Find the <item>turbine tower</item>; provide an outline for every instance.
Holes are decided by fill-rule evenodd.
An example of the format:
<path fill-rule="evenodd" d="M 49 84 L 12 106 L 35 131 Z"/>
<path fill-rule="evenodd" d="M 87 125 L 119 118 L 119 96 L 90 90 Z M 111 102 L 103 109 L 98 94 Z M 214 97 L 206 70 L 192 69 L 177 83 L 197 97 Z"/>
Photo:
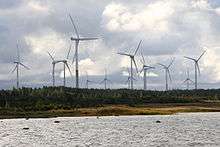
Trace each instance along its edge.
<path fill-rule="evenodd" d="M 200 58 L 196 59 L 190 57 L 184 56 L 184 58 L 194 61 L 195 71 L 195 88 L 196 90 L 198 86 L 197 83 L 198 85 L 197 80 L 198 82 L 197 76 L 197 72 L 199 72 L 199 76 L 200 74 L 200 70 L 198 62 L 199 62 L 199 61 L 205 53 L 207 51 L 205 51 L 198 57 Z M 197 70 L 198 70 L 199 71 L 197 71 Z"/>
<path fill-rule="evenodd" d="M 189 84 L 191 83 L 195 83 L 190 79 L 189 74 L 189 69 L 187 69 L 187 77 L 185 81 L 182 83 L 186 83 L 187 89 L 188 91 L 189 89 Z"/>
<path fill-rule="evenodd" d="M 131 89 L 133 89 L 133 78 L 134 80 L 133 75 L 133 63 L 134 63 L 136 70 L 137 74 L 138 72 L 138 70 L 137 65 L 135 59 L 136 58 L 134 58 L 138 51 L 138 50 L 140 47 L 142 40 L 140 40 L 140 41 L 134 53 L 135 54 L 120 53 L 122 52 L 117 53 L 120 55 L 122 55 L 130 57 L 130 65 L 131 63 L 130 72 L 130 81 Z"/>
<path fill-rule="evenodd" d="M 171 83 L 171 81 L 172 81 L 169 68 L 170 68 L 174 61 L 174 59 L 172 59 L 172 60 L 168 66 L 164 65 L 165 64 L 157 63 L 165 69 L 165 82 L 166 80 L 165 86 L 167 92 L 168 90 L 168 75 Z"/>
<path fill-rule="evenodd" d="M 130 89 L 130 77 L 131 79 L 129 68 L 127 68 L 128 76 L 126 82 L 125 80 L 125 84 L 128 84 L 128 89 Z"/>
<path fill-rule="evenodd" d="M 100 84 L 104 83 L 104 87 L 106 91 L 107 88 L 107 82 L 113 83 L 112 82 L 112 81 L 107 78 L 107 70 L 105 68 L 105 79 L 104 77 L 103 81 L 100 82 Z"/>
<path fill-rule="evenodd" d="M 72 78 L 72 72 L 71 71 L 67 60 L 68 58 L 68 57 L 67 55 L 67 59 L 62 60 L 55 60 L 55 58 L 48 52 L 47 52 L 50 57 L 52 61 L 52 67 L 53 65 L 52 69 L 52 72 L 53 86 L 55 86 L 55 65 L 58 63 L 63 63 L 64 76 L 63 74 L 64 78 L 63 76 L 63 85 L 65 88 L 66 84 L 66 71 L 65 73 L 66 67 L 67 67 Z"/>
<path fill-rule="evenodd" d="M 17 49 L 17 59 L 18 60 L 14 61 L 15 67 L 12 72 L 13 73 L 14 73 L 16 69 L 17 77 L 17 83 L 16 81 L 17 89 L 18 89 L 20 85 L 19 84 L 19 68 L 20 70 L 19 66 L 21 66 L 26 69 L 29 70 L 31 69 L 25 65 L 22 63 L 21 64 L 20 57 L 19 48 L 18 44 L 16 45 Z"/>
<path fill-rule="evenodd" d="M 90 37 L 92 38 L 84 37 L 80 37 L 80 36 L 79 34 L 76 26 L 71 15 L 69 14 L 70 19 L 74 29 L 74 31 L 76 35 L 76 37 L 71 37 L 71 40 L 74 41 L 75 41 L 75 55 L 74 57 L 76 61 L 75 66 L 76 70 L 75 68 L 76 72 L 75 70 L 76 74 L 75 72 L 76 76 L 76 88 L 79 88 L 79 74 L 78 59 L 79 61 L 78 56 L 78 48 L 80 41 L 84 41 L 95 40 L 99 39 L 96 37 Z"/>
<path fill-rule="evenodd" d="M 142 70 L 141 69 L 140 73 L 144 71 L 144 90 L 147 90 L 147 79 L 146 75 L 148 70 L 153 69 L 154 69 L 156 68 L 148 65 L 146 65 L 145 57 L 144 59 L 144 57 L 142 53 L 141 52 L 142 60 L 141 61 L 143 65 Z"/>

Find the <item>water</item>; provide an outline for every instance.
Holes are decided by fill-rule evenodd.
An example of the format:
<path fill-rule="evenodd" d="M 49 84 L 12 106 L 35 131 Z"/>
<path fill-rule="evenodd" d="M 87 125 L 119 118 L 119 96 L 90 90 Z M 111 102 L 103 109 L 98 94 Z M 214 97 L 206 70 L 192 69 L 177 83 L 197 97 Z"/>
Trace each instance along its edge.
<path fill-rule="evenodd" d="M 38 119 L 31 119 L 27 120 L 23 119 L 10 119 L 0 120 L 0 146 L 43 146 L 104 146 L 130 146 L 134 147 L 143 146 L 174 146 L 172 147 L 181 146 L 220 146 L 220 113 L 189 113 L 187 114 L 182 114 L 162 116 L 123 116 L 101 117 L 98 119 L 95 117 L 62 118 Z M 161 121 L 161 123 L 156 123 L 157 119 Z M 61 123 L 53 123 L 58 120 Z M 29 128 L 28 130 L 24 130 L 23 128 Z"/>

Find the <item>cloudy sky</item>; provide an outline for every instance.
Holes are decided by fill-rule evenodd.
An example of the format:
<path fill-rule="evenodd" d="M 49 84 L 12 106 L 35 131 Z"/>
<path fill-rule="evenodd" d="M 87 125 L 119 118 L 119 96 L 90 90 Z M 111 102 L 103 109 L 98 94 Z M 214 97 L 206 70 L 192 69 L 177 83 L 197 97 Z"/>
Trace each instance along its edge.
<path fill-rule="evenodd" d="M 142 65 L 140 61 L 142 50 L 148 64 L 157 67 L 148 74 L 148 83 L 149 89 L 156 89 L 160 90 L 164 89 L 164 70 L 157 63 L 169 64 L 172 58 L 176 59 L 171 68 L 172 83 L 170 84 L 170 88 L 184 88 L 187 86 L 181 83 L 187 78 L 186 72 L 187 68 L 190 70 L 190 78 L 194 81 L 194 67 L 192 61 L 188 61 L 182 56 L 190 56 L 196 59 L 205 49 L 207 52 L 199 63 L 201 70 L 201 74 L 199 77 L 199 88 L 220 88 L 220 2 L 216 0 L 138 0 L 67 0 L 63 1 L 59 0 L 0 0 L 0 88 L 12 88 L 16 83 L 16 74 L 11 72 L 15 66 L 12 62 L 16 60 L 16 43 L 18 43 L 20 48 L 21 60 L 25 65 L 29 66 L 31 70 L 21 69 L 21 86 L 41 87 L 45 85 L 51 85 L 51 75 L 52 67 L 51 60 L 46 52 L 49 51 L 57 59 L 65 59 L 70 45 L 72 45 L 72 49 L 70 55 L 74 57 L 74 44 L 70 41 L 70 37 L 75 35 L 68 14 L 71 14 L 77 26 L 80 36 L 85 37 L 99 37 L 100 39 L 96 41 L 82 42 L 79 47 L 80 83 L 80 87 L 85 87 L 86 71 L 90 79 L 99 83 L 104 77 L 104 72 L 107 68 L 108 77 L 113 83 L 109 85 L 112 88 L 119 88 L 128 87 L 125 83 L 128 76 L 127 69 L 130 65 L 129 58 L 118 55 L 117 52 L 124 52 L 133 53 L 139 41 L 144 40 L 136 57 L 140 70 Z M 56 85 L 62 85 L 63 66 L 60 63 L 56 68 Z M 142 76 L 136 77 L 135 88 L 143 88 Z M 68 86 L 73 86 L 75 83 L 68 73 Z M 103 87 L 103 85 L 95 84 L 91 84 L 90 87 L 97 88 Z M 71 65 L 72 73 L 76 69 Z M 73 60 L 69 60 L 70 65 Z"/>

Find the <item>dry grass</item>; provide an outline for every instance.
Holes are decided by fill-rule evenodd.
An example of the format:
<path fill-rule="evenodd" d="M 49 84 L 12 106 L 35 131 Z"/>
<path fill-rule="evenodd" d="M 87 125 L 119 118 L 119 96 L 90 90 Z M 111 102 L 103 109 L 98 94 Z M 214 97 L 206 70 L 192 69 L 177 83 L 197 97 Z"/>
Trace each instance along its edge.
<path fill-rule="evenodd" d="M 167 115 L 184 112 L 220 112 L 220 103 L 205 103 L 207 104 L 201 103 L 202 104 L 196 103 L 198 104 L 152 104 L 133 107 L 122 105 L 105 106 L 101 107 L 85 108 L 81 108 L 73 110 L 62 110 L 64 109 L 57 110 L 43 111 L 31 112 L 33 111 L 27 112 L 8 112 L 0 113 L 0 118 L 22 118 L 29 117 L 33 118 L 48 117 L 63 117 L 84 116 L 109 116 L 130 115 Z"/>

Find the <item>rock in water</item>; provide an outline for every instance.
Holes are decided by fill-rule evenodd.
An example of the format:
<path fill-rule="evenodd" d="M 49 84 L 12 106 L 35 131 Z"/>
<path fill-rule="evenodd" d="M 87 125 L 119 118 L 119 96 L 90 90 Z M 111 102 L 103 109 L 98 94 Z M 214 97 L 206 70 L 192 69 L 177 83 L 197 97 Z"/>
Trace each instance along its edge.
<path fill-rule="evenodd" d="M 23 130 L 29 130 L 29 128 L 28 127 L 24 127 Z"/>
<path fill-rule="evenodd" d="M 60 121 L 54 121 L 54 123 L 60 123 Z"/>
<path fill-rule="evenodd" d="M 161 121 L 157 120 L 156 123 L 161 123 Z"/>

